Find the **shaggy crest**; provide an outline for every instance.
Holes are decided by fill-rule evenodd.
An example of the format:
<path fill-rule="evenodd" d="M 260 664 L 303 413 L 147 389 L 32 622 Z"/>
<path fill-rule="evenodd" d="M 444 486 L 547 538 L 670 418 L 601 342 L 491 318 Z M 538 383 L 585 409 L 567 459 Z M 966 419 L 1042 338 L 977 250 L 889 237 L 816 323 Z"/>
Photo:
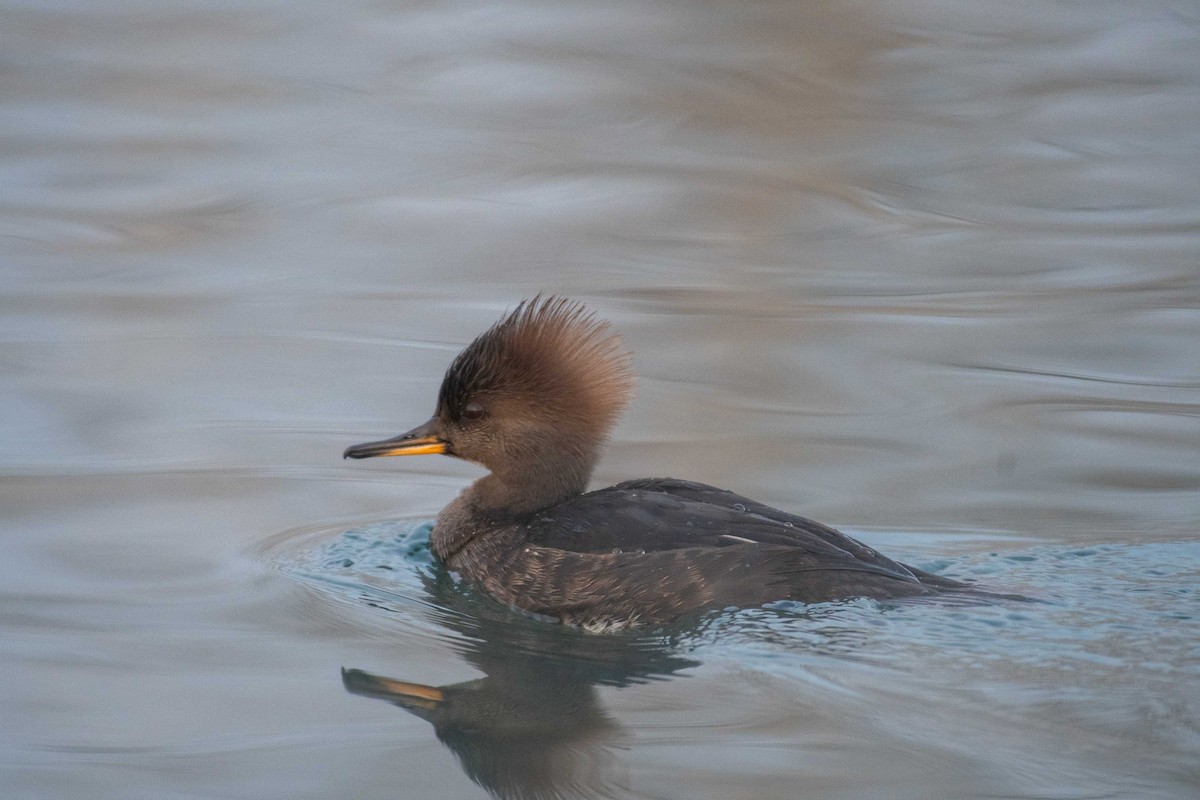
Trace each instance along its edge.
<path fill-rule="evenodd" d="M 598 320 L 583 304 L 560 297 L 537 297 L 521 302 L 516 309 L 474 340 L 455 359 L 446 373 L 439 395 L 438 408 L 458 417 L 467 403 L 476 398 L 509 398 L 538 409 L 540 413 L 573 419 L 605 432 L 628 403 L 634 382 L 629 355 L 606 321 Z"/>

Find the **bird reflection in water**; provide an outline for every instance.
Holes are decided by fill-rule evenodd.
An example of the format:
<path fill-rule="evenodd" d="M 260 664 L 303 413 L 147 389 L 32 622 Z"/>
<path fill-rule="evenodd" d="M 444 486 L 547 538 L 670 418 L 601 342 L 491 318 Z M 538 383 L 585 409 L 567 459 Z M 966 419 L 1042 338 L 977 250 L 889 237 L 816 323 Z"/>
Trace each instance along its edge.
<path fill-rule="evenodd" d="M 438 739 L 456 755 L 469 778 L 497 798 L 543 798 L 612 796 L 613 748 L 621 744 L 622 730 L 602 709 L 593 686 L 575 681 L 547 682 L 544 675 L 528 675 L 525 681 L 512 681 L 492 676 L 439 688 L 400 681 L 352 669 L 343 671 L 344 685 L 353 694 L 384 699 L 432 723 Z"/>
<path fill-rule="evenodd" d="M 676 655 L 674 636 L 625 634 L 598 636 L 516 615 L 457 586 L 444 569 L 423 577 L 438 609 L 439 620 L 463 635 L 463 656 L 486 677 L 439 687 L 373 674 L 357 669 L 342 669 L 343 686 L 352 694 L 385 700 L 431 723 L 438 739 L 454 753 L 469 778 L 500 800 L 626 796 L 613 753 L 626 742 L 626 731 L 603 708 L 597 686 L 619 687 L 665 678 L 699 663 Z"/>

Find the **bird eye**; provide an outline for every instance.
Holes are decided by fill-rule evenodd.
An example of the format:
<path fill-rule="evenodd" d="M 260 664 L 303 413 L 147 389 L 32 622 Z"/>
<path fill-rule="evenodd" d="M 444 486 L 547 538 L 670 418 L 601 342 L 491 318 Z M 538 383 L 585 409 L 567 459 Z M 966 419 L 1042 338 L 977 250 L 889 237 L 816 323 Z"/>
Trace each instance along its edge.
<path fill-rule="evenodd" d="M 463 408 L 463 417 L 468 420 L 477 420 L 483 417 L 484 411 L 483 406 L 476 402 L 470 402 Z"/>

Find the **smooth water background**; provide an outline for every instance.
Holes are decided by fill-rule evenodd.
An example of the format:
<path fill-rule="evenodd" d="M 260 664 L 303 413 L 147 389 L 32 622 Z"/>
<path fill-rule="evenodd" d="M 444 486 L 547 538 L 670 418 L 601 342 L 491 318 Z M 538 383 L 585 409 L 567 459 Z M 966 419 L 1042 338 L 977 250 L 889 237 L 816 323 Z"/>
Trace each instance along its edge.
<path fill-rule="evenodd" d="M 712 2 L 138 2 L 82 3 L 0 2 L 0 783 L 5 797 L 644 797 L 667 798 L 1188 797 L 1200 790 L 1200 17 L 1195 3 Z M 593 638 L 507 615 L 436 572 L 421 547 L 427 521 L 478 469 L 446 459 L 342 463 L 345 445 L 402 431 L 429 415 L 442 371 L 457 349 L 517 301 L 542 290 L 583 299 L 618 328 L 636 354 L 639 392 L 597 474 L 597 484 L 648 474 L 701 479 L 845 528 L 903 560 L 1051 601 L 971 608 L 857 602 L 720 614 L 680 631 Z M 456 717 L 431 721 L 343 689 L 341 667 L 455 689 Z"/>

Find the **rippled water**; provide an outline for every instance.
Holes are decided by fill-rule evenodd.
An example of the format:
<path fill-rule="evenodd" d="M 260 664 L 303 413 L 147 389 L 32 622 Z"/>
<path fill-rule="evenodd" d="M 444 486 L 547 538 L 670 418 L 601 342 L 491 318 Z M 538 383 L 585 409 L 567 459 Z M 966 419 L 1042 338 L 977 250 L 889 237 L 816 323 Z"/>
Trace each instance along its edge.
<path fill-rule="evenodd" d="M 473 780 L 497 796 L 642 796 L 657 770 L 689 775 L 701 797 L 742 782 L 770 794 L 832 770 L 835 793 L 910 796 L 1107 796 L 1116 790 L 1154 793 L 1162 782 L 1187 785 L 1196 774 L 1181 756 L 1196 747 L 1200 695 L 1200 615 L 1196 615 L 1200 564 L 1194 544 L 1173 542 L 1070 548 L 1039 545 L 922 563 L 957 578 L 1045 588 L 1044 602 L 962 606 L 942 603 L 881 603 L 865 600 L 711 614 L 695 624 L 610 636 L 593 636 L 524 618 L 478 595 L 433 563 L 428 551 L 429 524 L 382 522 L 333 535 L 277 541 L 271 553 L 285 571 L 320 591 L 347 616 L 386 635 L 400 626 L 451 648 L 484 675 L 438 687 L 414 683 L 411 675 L 375 675 L 352 667 L 343 678 L 349 692 L 386 701 L 428 721 Z M 683 698 L 667 695 L 647 709 L 623 695 L 655 692 L 646 685 L 672 677 L 693 678 Z M 663 725 L 690 746 L 680 753 L 661 742 Z"/>
<path fill-rule="evenodd" d="M 628 3 L 0 2 L 0 532 L 0 785 L 10 797 L 847 797 L 1177 798 L 1200 790 L 1200 143 L 1200 18 L 1193 3 Z M 462 345 L 520 299 L 544 290 L 581 298 L 614 323 L 636 355 L 639 389 L 596 480 L 667 474 L 713 483 L 847 529 L 893 557 L 1045 602 L 972 606 L 852 602 L 719 613 L 688 627 L 597 638 L 519 617 L 460 586 L 427 558 L 428 519 L 479 471 L 445 458 L 343 464 L 344 446 L 409 428 L 429 415 L 443 368 Z"/>

